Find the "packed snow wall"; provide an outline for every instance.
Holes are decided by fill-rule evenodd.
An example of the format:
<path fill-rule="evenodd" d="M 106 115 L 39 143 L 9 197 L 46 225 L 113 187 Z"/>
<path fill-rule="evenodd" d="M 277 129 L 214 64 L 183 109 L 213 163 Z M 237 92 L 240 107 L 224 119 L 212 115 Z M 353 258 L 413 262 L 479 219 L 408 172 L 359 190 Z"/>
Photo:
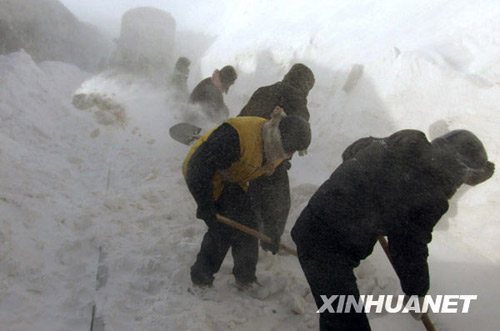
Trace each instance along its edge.
<path fill-rule="evenodd" d="M 159 79 L 165 77 L 173 64 L 173 50 L 175 39 L 175 21 L 169 13 L 155 8 L 143 7 L 128 10 L 122 17 L 120 37 L 116 41 L 116 49 L 111 60 L 111 64 L 133 72 L 149 75 Z"/>
<path fill-rule="evenodd" d="M 84 70 L 93 72 L 103 69 L 107 64 L 111 50 L 111 42 L 93 26 L 79 21 L 72 13 L 57 0 L 1 0 L 0 5 L 0 54 L 6 54 L 23 49 L 30 54 L 35 62 L 48 61 L 60 61 L 73 64 Z"/>

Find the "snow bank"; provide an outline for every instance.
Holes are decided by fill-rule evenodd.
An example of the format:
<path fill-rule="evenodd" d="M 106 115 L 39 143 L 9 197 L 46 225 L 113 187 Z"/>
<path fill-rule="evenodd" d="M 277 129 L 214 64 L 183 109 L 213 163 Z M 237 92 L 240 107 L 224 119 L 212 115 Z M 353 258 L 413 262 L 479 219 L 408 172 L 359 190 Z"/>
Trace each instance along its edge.
<path fill-rule="evenodd" d="M 92 270 L 86 267 L 93 258 L 92 244 L 88 237 L 88 220 L 84 218 L 83 199 L 79 203 L 75 203 L 86 189 L 82 183 L 75 183 L 86 163 L 77 148 L 83 148 L 85 137 L 79 137 L 75 131 L 75 121 L 81 120 L 78 133 L 88 124 L 72 108 L 67 98 L 68 91 L 77 86 L 88 75 L 71 65 L 52 63 L 43 63 L 38 67 L 24 50 L 7 56 L 0 56 L 0 73 L 1 81 L 0 98 L 1 134 L 0 174 L 1 196 L 0 200 L 1 216 L 0 236 L 2 240 L 0 258 L 1 281 L 0 320 L 12 330 L 33 329 L 56 329 L 81 327 L 87 323 L 87 313 L 92 295 Z"/>
<path fill-rule="evenodd" d="M 79 21 L 59 0 L 3 0 L 0 4 L 0 33 L 2 41 L 0 45 L 0 54 L 5 54 L 22 49 L 26 50 L 37 63 L 46 60 L 62 61 L 72 63 L 85 70 L 97 71 L 107 64 L 112 46 L 111 40 L 103 36 L 96 27 Z"/>

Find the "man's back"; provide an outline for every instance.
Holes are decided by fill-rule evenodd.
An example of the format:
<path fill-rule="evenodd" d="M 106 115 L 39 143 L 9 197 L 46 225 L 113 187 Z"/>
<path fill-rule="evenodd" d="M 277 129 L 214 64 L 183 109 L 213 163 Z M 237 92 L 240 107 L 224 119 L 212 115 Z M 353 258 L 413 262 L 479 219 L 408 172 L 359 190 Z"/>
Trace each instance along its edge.
<path fill-rule="evenodd" d="M 269 119 L 275 107 L 279 106 L 284 109 L 287 115 L 294 115 L 299 116 L 308 121 L 310 117 L 307 105 L 307 95 L 314 85 L 314 76 L 311 70 L 305 65 L 299 63 L 292 66 L 290 70 L 285 76 L 282 81 L 268 86 L 261 87 L 254 92 L 247 104 L 240 113 L 239 116 L 257 116 Z"/>
<path fill-rule="evenodd" d="M 283 107 L 287 115 L 297 115 L 309 121 L 309 113 L 307 107 L 307 96 L 301 91 L 292 86 L 278 82 L 272 85 L 261 87 L 254 92 L 246 106 L 242 110 L 238 116 L 256 116 L 270 119 L 273 109 L 277 106 Z"/>
<path fill-rule="evenodd" d="M 370 254 L 377 236 L 386 235 L 412 228 L 414 232 L 421 231 L 423 236 L 427 235 L 448 207 L 447 196 L 453 188 L 453 184 L 450 180 L 443 181 L 440 167 L 436 167 L 431 163 L 432 148 L 422 132 L 411 130 L 405 130 L 385 139 L 375 139 L 338 167 L 331 176 L 318 190 L 309 201 L 309 207 L 319 219 L 317 226 L 321 227 L 325 242 L 334 239 L 342 246 L 348 247 L 361 259 Z M 301 224 L 297 221 L 296 227 L 302 233 L 307 233 L 311 224 Z"/>
<path fill-rule="evenodd" d="M 224 103 L 222 92 L 217 88 L 210 77 L 201 81 L 193 90 L 189 98 L 189 102 L 193 104 L 197 104 L 201 105 L 203 112 L 212 118 L 217 118 L 222 116 L 228 117 L 229 115 L 228 109 Z"/>

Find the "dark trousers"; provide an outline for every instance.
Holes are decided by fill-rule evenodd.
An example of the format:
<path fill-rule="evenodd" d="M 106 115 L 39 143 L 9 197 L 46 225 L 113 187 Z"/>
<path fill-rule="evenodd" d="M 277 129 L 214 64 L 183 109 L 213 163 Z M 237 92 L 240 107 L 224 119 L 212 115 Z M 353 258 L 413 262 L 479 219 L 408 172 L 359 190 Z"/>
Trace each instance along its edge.
<path fill-rule="evenodd" d="M 215 272 L 218 272 L 225 257 L 230 247 L 234 261 L 233 272 L 236 280 L 244 283 L 251 282 L 256 280 L 256 266 L 258 259 L 258 240 L 248 234 L 217 221 L 211 224 L 202 241 L 200 251 L 194 264 L 191 268 L 191 277 L 194 283 L 200 284 L 211 285 L 213 281 Z M 243 191 L 238 185 L 226 185 L 221 196 L 216 202 L 216 209 L 218 213 L 253 229 L 257 229 L 257 223 L 253 212 L 251 206 L 248 194 Z"/>
<path fill-rule="evenodd" d="M 318 309 L 323 306 L 324 302 L 320 295 L 324 295 L 329 298 L 333 295 L 353 295 L 357 303 L 359 300 L 359 292 L 353 271 L 359 264 L 359 260 L 354 258 L 343 248 L 337 247 L 331 238 L 323 238 L 320 233 L 306 233 L 292 230 L 292 236 L 297 246 L 297 251 L 300 264 L 310 287 Z M 331 304 L 336 313 L 331 313 L 327 310 L 320 314 L 320 330 L 351 331 L 351 330 L 362 331 L 371 330 L 368 320 L 364 312 L 357 313 L 352 308 L 350 313 L 337 312 L 338 299 Z M 314 216 L 306 208 L 300 216 L 298 222 L 302 223 L 314 222 Z"/>
<path fill-rule="evenodd" d="M 264 175 L 250 182 L 249 189 L 249 193 L 253 209 L 262 232 L 273 239 L 279 238 L 283 233 L 288 216 L 291 204 L 290 199 L 290 191 L 288 174 L 287 172 L 290 166 L 290 162 L 286 160 L 276 168 L 275 172 L 271 176 Z"/>

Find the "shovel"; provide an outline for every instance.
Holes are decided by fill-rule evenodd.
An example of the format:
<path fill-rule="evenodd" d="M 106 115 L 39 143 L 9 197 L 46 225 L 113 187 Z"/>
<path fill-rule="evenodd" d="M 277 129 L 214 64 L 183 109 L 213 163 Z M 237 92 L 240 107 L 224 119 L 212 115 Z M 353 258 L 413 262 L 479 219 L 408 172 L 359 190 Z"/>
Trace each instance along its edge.
<path fill-rule="evenodd" d="M 202 129 L 194 125 L 184 122 L 182 122 L 170 127 L 169 132 L 170 137 L 179 142 L 185 145 L 189 146 L 194 142 L 200 137 L 200 133 Z"/>
<path fill-rule="evenodd" d="M 217 214 L 216 216 L 219 221 L 227 225 L 237 229 L 263 241 L 272 244 L 273 242 L 271 238 L 255 230 L 241 224 L 235 221 L 221 215 Z M 281 243 L 279 244 L 279 248 L 297 257 L 297 252 L 296 250 L 285 245 Z"/>
<path fill-rule="evenodd" d="M 426 313 L 422 313 L 422 318 L 421 320 L 425 327 L 427 331 L 436 331 L 436 330 L 432 322 Z M 383 249 L 392 265 L 394 267 L 391 260 L 390 255 L 388 243 L 385 237 L 384 236 L 380 236 L 379 235 L 378 240 Z"/>

